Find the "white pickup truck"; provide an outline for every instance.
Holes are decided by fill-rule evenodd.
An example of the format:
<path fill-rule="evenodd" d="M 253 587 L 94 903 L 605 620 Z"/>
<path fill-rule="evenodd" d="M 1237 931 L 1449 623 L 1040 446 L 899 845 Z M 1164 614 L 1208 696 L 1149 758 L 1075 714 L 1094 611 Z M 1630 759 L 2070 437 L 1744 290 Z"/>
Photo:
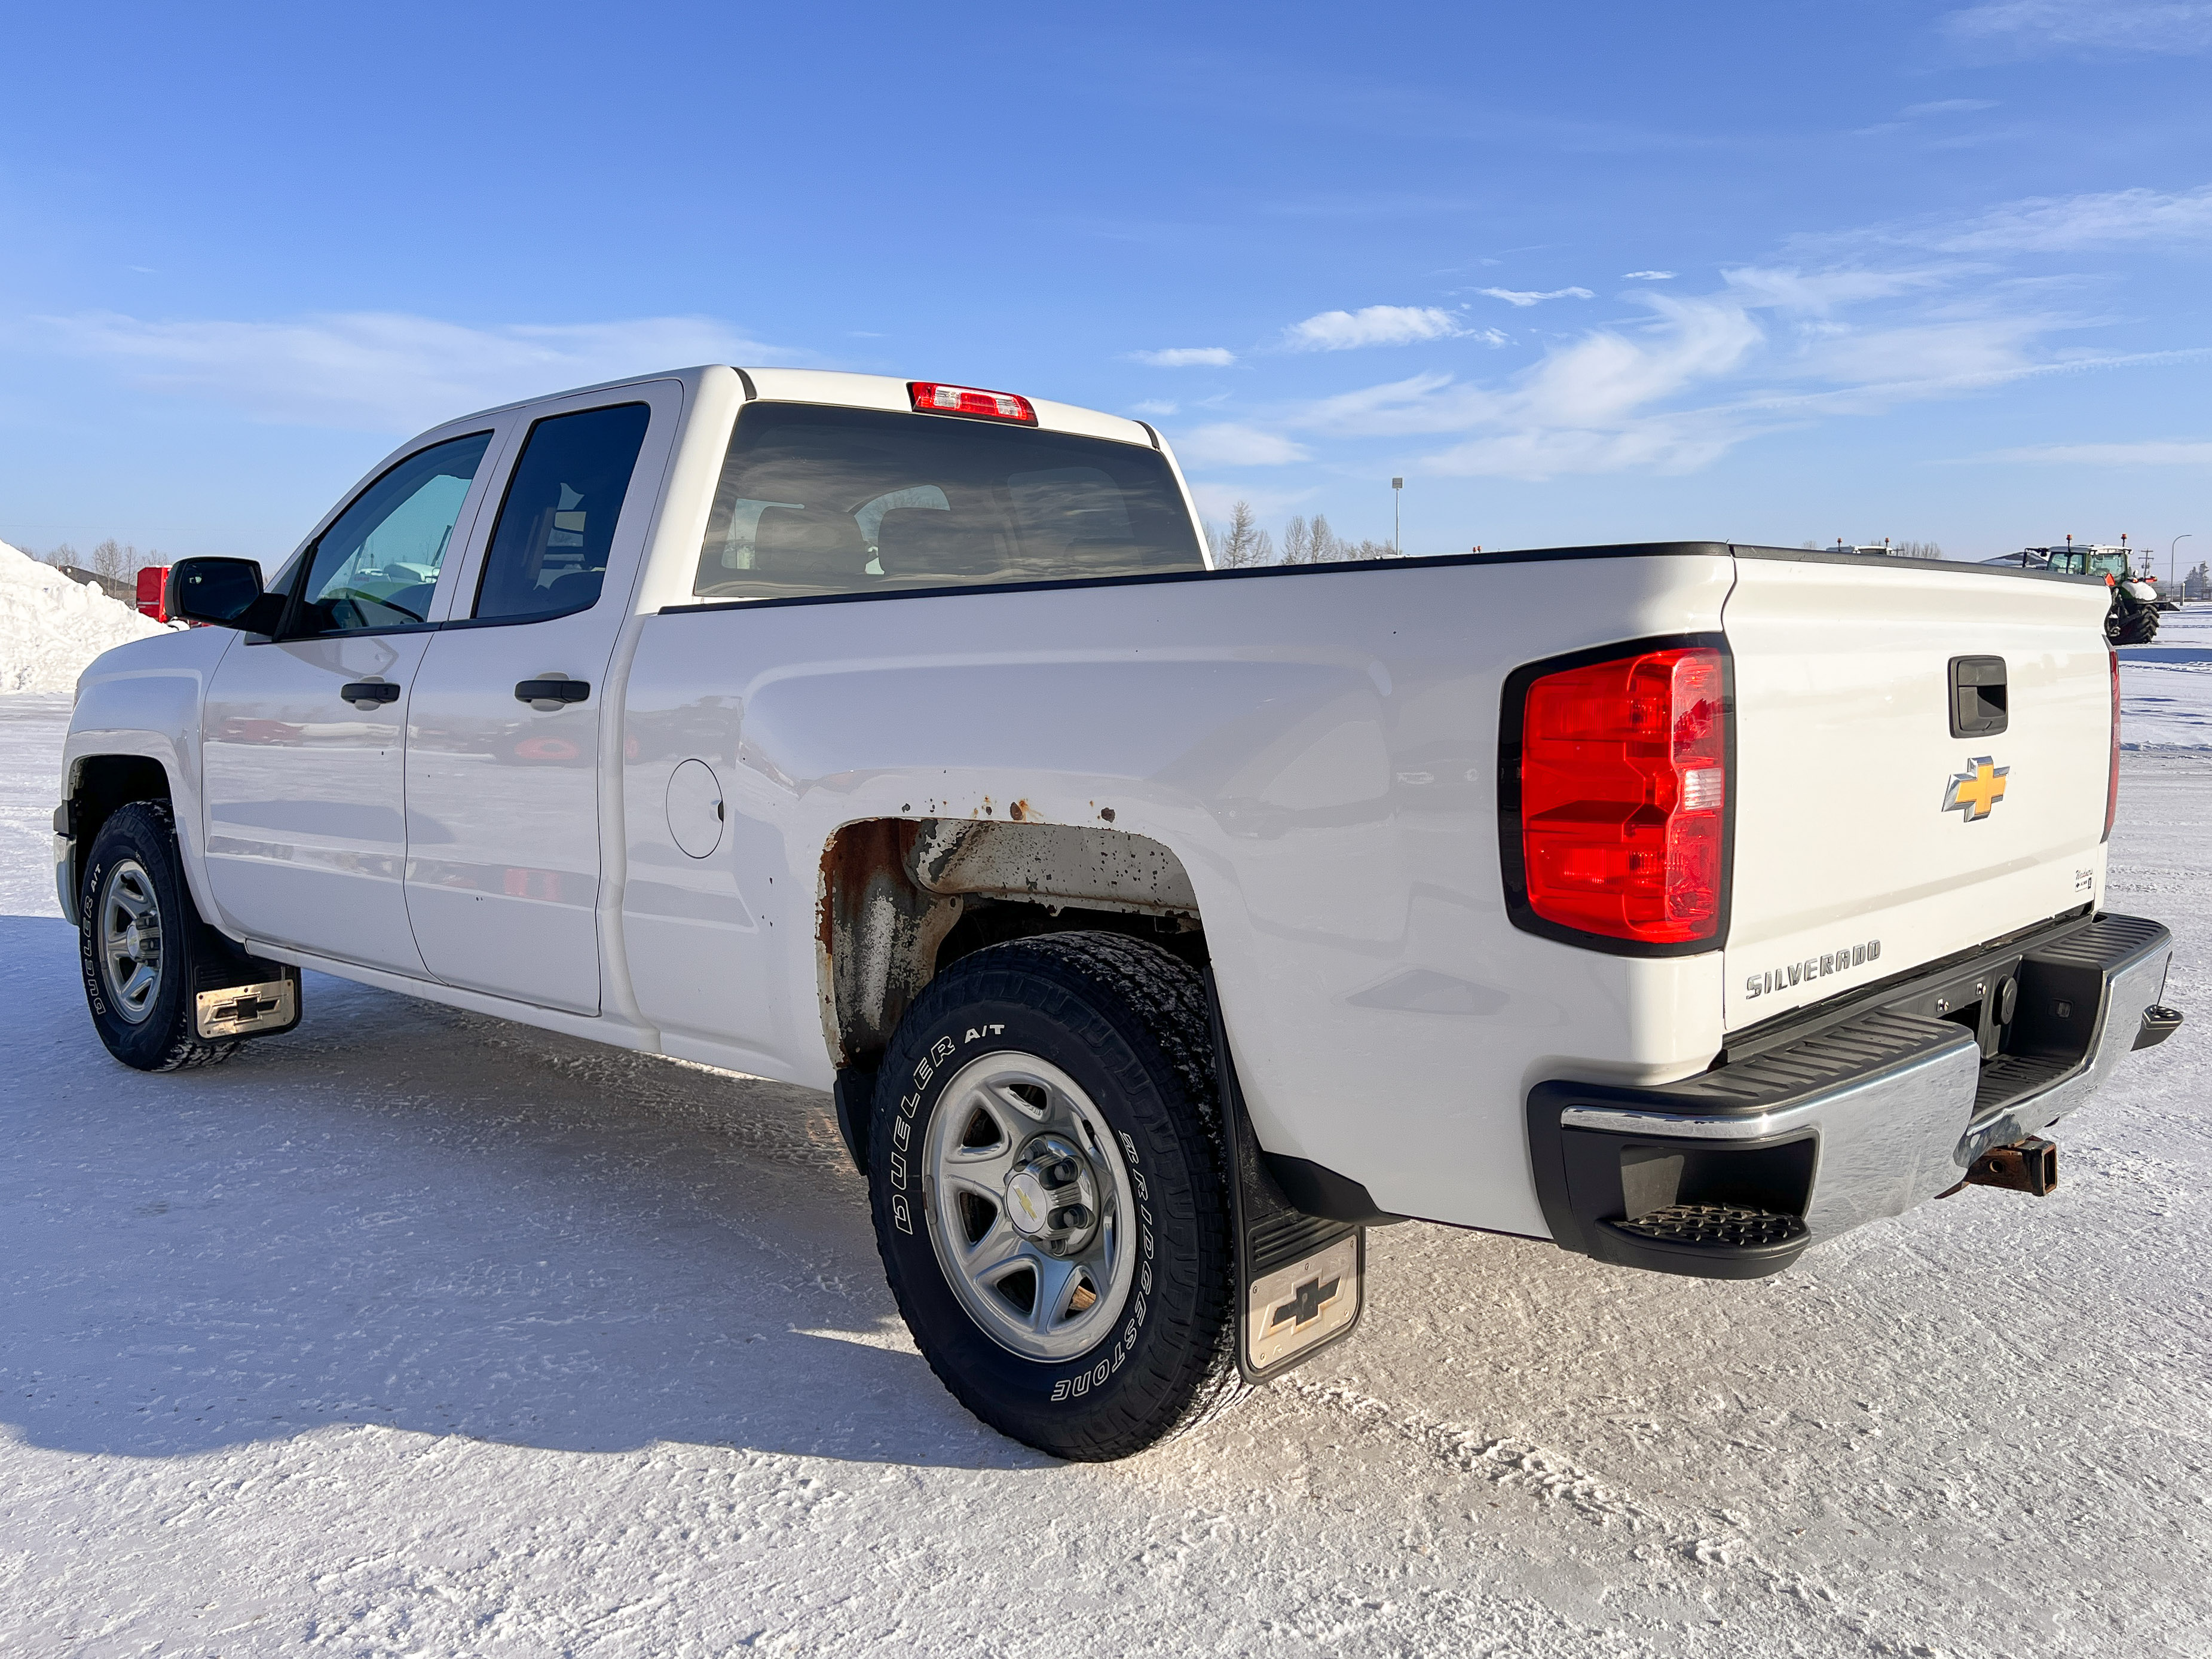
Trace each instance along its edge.
<path fill-rule="evenodd" d="M 202 626 L 111 651 L 80 682 L 55 830 L 59 895 L 79 924 L 91 1015 L 116 1058 L 149 1071 L 210 1061 L 299 1020 L 303 967 L 606 1042 L 834 1091 L 894 1291 L 921 1351 L 958 1398 L 1005 1433 L 1068 1457 L 1119 1456 L 1201 1419 L 1352 1330 L 1363 1304 L 1364 1228 L 1407 1218 L 1540 1238 L 1622 1267 L 1730 1279 L 1777 1272 L 1809 1245 L 1973 1182 L 2041 1192 L 2056 1176 L 2045 1129 L 2180 1017 L 2160 1004 L 2171 943 L 2163 927 L 2101 909 L 2117 776 L 2117 685 L 2102 581 L 1698 542 L 1214 572 L 1168 446 L 1144 423 L 999 392 L 866 376 L 708 366 L 495 410 L 428 431 L 379 466 L 271 576 L 240 559 L 179 563 L 169 605 Z"/>

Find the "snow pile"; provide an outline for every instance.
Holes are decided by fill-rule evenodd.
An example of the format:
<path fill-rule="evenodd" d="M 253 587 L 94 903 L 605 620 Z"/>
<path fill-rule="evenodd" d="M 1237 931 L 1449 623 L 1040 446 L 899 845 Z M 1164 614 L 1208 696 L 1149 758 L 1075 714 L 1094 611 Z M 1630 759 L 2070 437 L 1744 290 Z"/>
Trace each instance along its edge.
<path fill-rule="evenodd" d="M 0 542 L 0 693 L 72 691 L 80 673 L 100 654 L 118 645 L 165 630 L 164 627 L 97 589 L 74 580 L 3 542 Z"/>

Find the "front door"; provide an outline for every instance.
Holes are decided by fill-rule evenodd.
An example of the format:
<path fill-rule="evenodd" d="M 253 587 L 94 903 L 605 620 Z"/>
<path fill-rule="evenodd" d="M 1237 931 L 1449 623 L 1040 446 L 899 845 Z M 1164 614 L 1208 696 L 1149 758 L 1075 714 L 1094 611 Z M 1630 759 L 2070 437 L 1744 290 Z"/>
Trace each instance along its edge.
<path fill-rule="evenodd" d="M 600 757 L 605 733 L 604 680 L 629 612 L 640 559 L 682 398 L 678 383 L 659 382 L 559 403 L 534 420 L 514 461 L 486 551 L 461 580 L 475 592 L 433 639 L 415 679 L 406 754 L 408 914 L 428 970 L 446 982 L 553 1008 L 595 1014 L 599 1006 Z"/>
<path fill-rule="evenodd" d="M 416 451 L 368 484 L 274 585 L 289 592 L 286 617 L 273 638 L 240 640 L 221 659 L 203 706 L 205 842 L 210 884 L 223 921 L 251 939 L 418 976 L 424 971 L 407 921 L 402 884 L 405 851 L 403 736 L 410 688 L 433 634 L 432 610 L 451 545 L 465 536 L 481 495 L 483 459 L 495 435 L 489 429 L 451 438 Z"/>

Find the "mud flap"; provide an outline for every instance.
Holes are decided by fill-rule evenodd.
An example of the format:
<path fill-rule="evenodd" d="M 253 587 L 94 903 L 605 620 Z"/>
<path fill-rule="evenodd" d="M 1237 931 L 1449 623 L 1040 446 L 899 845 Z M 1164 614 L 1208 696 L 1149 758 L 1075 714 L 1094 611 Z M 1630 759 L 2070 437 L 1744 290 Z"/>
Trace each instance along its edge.
<path fill-rule="evenodd" d="M 297 967 L 255 957 L 208 928 L 202 934 L 219 948 L 208 951 L 196 965 L 192 987 L 193 1032 L 199 1039 L 228 1041 L 283 1034 L 296 1027 L 301 1017 L 301 971 Z"/>
<path fill-rule="evenodd" d="M 1244 1380 L 1255 1385 L 1273 1380 L 1353 1333 L 1364 1311 L 1364 1226 L 1311 1216 L 1291 1205 L 1264 1164 L 1250 1127 L 1209 967 L 1205 975 L 1220 1100 L 1224 1149 L 1230 1164 L 1238 1365 Z"/>

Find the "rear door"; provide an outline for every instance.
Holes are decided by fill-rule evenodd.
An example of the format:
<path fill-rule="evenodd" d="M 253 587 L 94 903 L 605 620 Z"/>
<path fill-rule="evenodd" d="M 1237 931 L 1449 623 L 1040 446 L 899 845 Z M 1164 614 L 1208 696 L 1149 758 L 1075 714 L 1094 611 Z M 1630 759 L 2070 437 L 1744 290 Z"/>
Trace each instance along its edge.
<path fill-rule="evenodd" d="M 1727 951 L 1727 1024 L 1732 1030 L 2000 937 L 2091 902 L 2101 891 L 2112 733 L 2111 665 L 2101 628 L 2106 597 L 2101 583 L 1905 561 L 1740 556 L 1723 620 L 1735 672 L 1734 866 Z M 1961 685 L 1972 718 L 1955 719 Z"/>
<path fill-rule="evenodd" d="M 463 570 L 452 614 L 428 647 L 409 707 L 405 904 L 425 965 L 441 981 L 548 1007 L 592 1014 L 599 1009 L 600 775 L 605 675 L 629 614 L 644 544 L 683 401 L 680 384 L 665 381 L 562 400 L 530 411 L 483 553 Z"/>
<path fill-rule="evenodd" d="M 276 638 L 242 640 L 222 657 L 203 704 L 203 755 L 207 865 L 212 893 L 226 922 L 252 939 L 419 977 L 423 967 L 409 927 L 401 886 L 404 855 L 403 730 L 417 667 L 430 641 L 441 584 L 453 579 L 447 553 L 465 543 L 481 501 L 499 428 L 491 421 L 417 448 L 365 486 L 293 565 L 283 585 L 296 591 Z"/>

